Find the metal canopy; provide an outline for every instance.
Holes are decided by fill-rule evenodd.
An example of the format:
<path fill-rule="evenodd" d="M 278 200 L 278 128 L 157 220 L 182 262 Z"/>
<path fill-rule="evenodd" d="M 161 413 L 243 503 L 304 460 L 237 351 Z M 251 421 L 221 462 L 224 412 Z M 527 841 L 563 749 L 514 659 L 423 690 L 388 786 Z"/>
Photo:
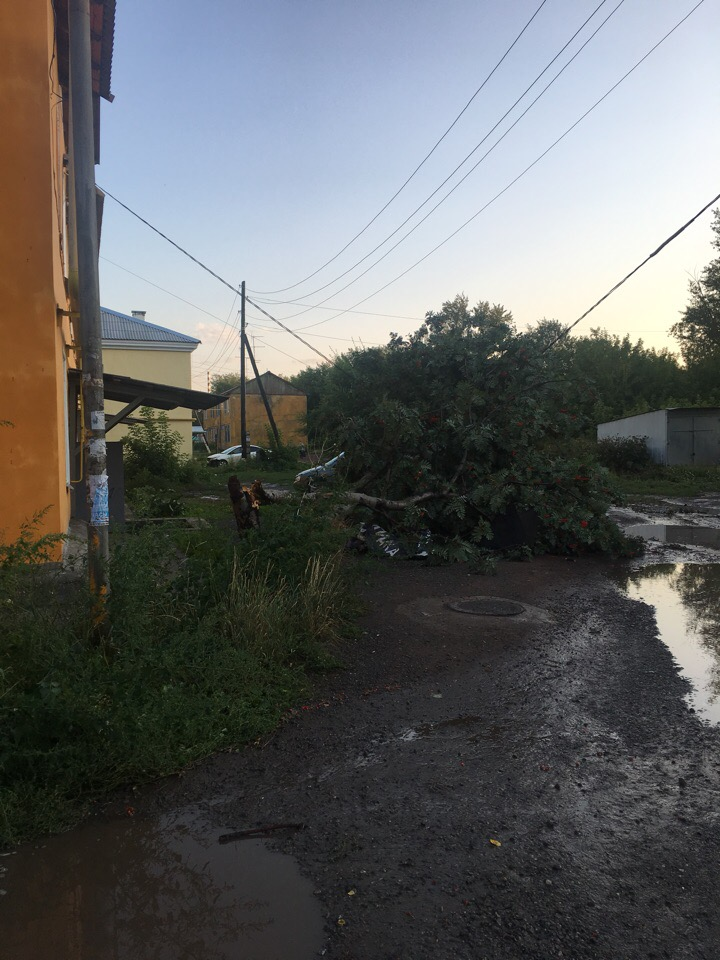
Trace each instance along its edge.
<path fill-rule="evenodd" d="M 106 432 L 119 423 L 133 411 L 142 406 L 165 410 L 172 410 L 180 407 L 194 410 L 211 408 L 225 401 L 227 397 L 220 394 L 214 394 L 150 382 L 110 373 L 103 373 L 105 399 L 126 404 L 122 410 L 106 418 Z M 68 376 L 71 381 L 79 382 L 79 371 L 70 369 Z"/>

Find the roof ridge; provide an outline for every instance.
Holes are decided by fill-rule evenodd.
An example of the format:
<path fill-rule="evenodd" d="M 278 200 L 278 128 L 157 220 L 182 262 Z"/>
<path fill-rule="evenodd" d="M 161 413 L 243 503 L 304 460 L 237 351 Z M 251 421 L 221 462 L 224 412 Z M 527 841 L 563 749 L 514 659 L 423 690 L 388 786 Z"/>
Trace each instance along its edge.
<path fill-rule="evenodd" d="M 137 326 L 139 330 L 154 331 L 161 333 L 170 334 L 175 341 L 200 344 L 199 339 L 172 329 L 151 322 L 145 319 L 126 314 L 101 306 L 101 321 L 119 320 L 126 324 Z M 102 339 L 115 339 L 122 340 L 133 339 L 126 336 L 114 336 L 103 328 Z"/>

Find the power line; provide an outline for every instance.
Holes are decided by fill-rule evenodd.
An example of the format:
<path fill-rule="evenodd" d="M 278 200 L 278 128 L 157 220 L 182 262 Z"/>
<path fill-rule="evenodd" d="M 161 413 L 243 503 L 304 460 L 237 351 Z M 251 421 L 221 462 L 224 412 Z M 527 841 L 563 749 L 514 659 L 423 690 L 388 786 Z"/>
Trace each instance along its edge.
<path fill-rule="evenodd" d="M 310 325 L 305 330 L 327 322 L 354 310 L 398 281 L 452 239 L 472 222 L 486 209 L 523 177 L 538 163 L 592 112 L 701 6 L 704 0 L 698 0 L 694 7 L 665 34 L 656 44 L 574 123 L 529 165 L 479 210 L 421 258 L 378 289 L 349 308 L 340 311 L 334 316 Z M 168 237 L 142 217 L 107 191 L 103 190 L 105 194 L 198 265 L 234 292 L 239 293 L 237 289 L 174 241 Z M 297 339 L 327 362 L 331 362 L 327 356 L 308 343 L 293 330 L 265 310 L 256 302 L 247 297 L 247 301 L 276 324 Z"/>
<path fill-rule="evenodd" d="M 303 361 L 281 350 L 277 347 L 273 345 L 266 345 L 269 349 L 274 350 L 279 353 L 293 361 L 302 365 L 306 362 Z"/>
<path fill-rule="evenodd" d="M 390 314 L 374 311 L 360 311 L 349 308 L 344 312 L 355 313 L 365 316 L 370 316 L 393 319 L 417 321 L 421 321 L 421 318 L 411 316 Z M 258 300 L 265 304 L 304 306 L 311 307 L 314 309 L 333 310 L 337 310 L 338 306 L 332 307 L 327 307 L 320 304 L 315 305 L 305 303 L 301 301 L 294 301 L 290 300 L 286 301 L 269 300 L 259 297 Z"/>
<path fill-rule="evenodd" d="M 231 324 L 229 318 L 226 320 L 190 301 L 108 258 L 101 255 L 100 259 L 176 299 L 216 320 L 222 324 L 232 327 L 233 330 L 237 330 L 237 324 Z M 422 318 L 403 315 L 390 314 L 374 311 L 356 311 L 349 308 L 346 312 L 369 316 L 393 319 L 408 320 L 421 322 Z M 287 304 L 301 306 L 313 306 L 299 301 L 284 301 L 266 300 L 258 298 L 262 303 L 271 304 Z M 339 308 L 320 305 L 315 305 L 315 309 L 336 310 Z M 235 297 L 230 309 L 230 313 L 238 295 L 235 291 Z M 326 335 L 314 334 L 314 336 L 324 336 Z M 334 338 L 330 339 L 344 339 L 342 338 Z"/>
<path fill-rule="evenodd" d="M 235 322 L 229 326 L 229 320 L 237 300 L 237 293 L 233 298 L 228 315 L 228 329 L 221 332 L 212 349 L 210 354 L 206 359 L 206 365 L 202 369 L 208 369 L 215 364 L 210 362 L 216 350 L 218 350 L 224 337 L 226 338 L 225 345 L 221 350 L 221 357 L 226 356 L 228 343 L 232 343 L 231 338 L 233 334 L 238 332 L 239 316 L 239 312 L 236 313 Z"/>
<path fill-rule="evenodd" d="M 331 258 L 303 279 L 283 288 L 271 291 L 253 291 L 264 295 L 272 295 L 292 289 L 306 282 L 340 257 L 381 215 L 400 194 L 420 170 L 456 125 L 473 102 L 502 64 L 540 12 L 547 0 L 543 0 L 497 63 L 488 74 L 450 125 L 400 187 L 366 225 Z"/>
<path fill-rule="evenodd" d="M 354 310 L 395 283 L 431 256 L 463 230 L 519 181 L 563 140 L 608 97 L 701 6 L 704 0 L 698 0 L 695 6 L 678 22 L 600 98 L 537 157 L 503 188 L 468 219 L 436 245 L 426 254 L 381 287 L 353 305 Z M 346 311 L 341 310 L 333 317 L 318 321 L 303 328 L 299 328 L 302 332 L 343 316 Z"/>
<path fill-rule="evenodd" d="M 161 231 L 109 192 L 98 185 L 98 187 L 103 193 L 161 237 L 216 279 L 235 293 L 240 294 L 239 290 Z M 252 304 L 266 316 L 284 329 L 323 359 L 329 362 L 327 357 L 310 344 L 305 341 L 296 333 L 256 304 Z M 246 297 L 248 303 L 253 301 Z"/>
<path fill-rule="evenodd" d="M 720 194 L 718 194 L 684 224 L 665 240 L 639 264 L 597 301 L 576 320 L 565 328 L 562 333 L 544 349 L 547 350 L 564 337 L 576 326 L 653 258 L 681 234 L 716 202 L 720 199 Z"/>
<path fill-rule="evenodd" d="M 195 304 L 165 288 L 117 263 L 104 256 L 99 257 L 104 261 L 176 299 L 203 313 L 227 327 L 230 332 L 237 332 L 238 328 L 237 321 L 231 325 L 229 318 L 232 312 L 237 296 L 236 292 L 226 320 Z M 194 375 L 198 375 L 213 367 L 218 365 L 219 361 L 211 361 L 212 356 L 218 348 L 224 336 L 228 335 L 228 331 L 223 331 L 213 347 L 211 353 L 202 366 L 196 369 Z M 222 352 L 222 357 L 226 356 L 227 350 Z"/>
<path fill-rule="evenodd" d="M 319 306 L 346 290 L 373 269 L 388 256 L 410 236 L 450 197 L 509 134 L 580 54 L 617 11 L 624 1 L 620 1 L 604 20 L 512 124 L 485 153 L 443 197 L 394 245 L 355 278 L 320 302 Z M 431 194 L 393 231 L 367 254 L 333 280 L 307 295 L 311 296 L 327 288 L 357 267 L 383 246 L 424 207 L 429 200 L 438 193 L 497 128 L 577 36 L 584 27 L 606 1 L 602 0 L 600 4 L 513 104 L 474 148 Z M 294 314 L 285 319 L 291 319 L 309 312 L 310 308 Z"/>
<path fill-rule="evenodd" d="M 339 337 L 332 335 L 313 333 L 307 333 L 306 336 L 322 338 L 337 341 L 355 343 L 357 338 Z M 281 332 L 273 328 L 253 320 L 253 326 L 259 329 L 276 334 Z M 422 318 L 407 317 L 402 319 L 409 319 L 415 322 L 422 322 Z M 383 344 L 377 342 L 365 341 L 372 346 L 382 346 Z"/>
<path fill-rule="evenodd" d="M 331 362 L 328 357 L 316 348 L 302 339 L 297 333 L 276 318 L 275 318 L 246 295 L 246 301 L 254 306 L 264 315 L 273 321 L 284 329 L 327 362 Z"/>
<path fill-rule="evenodd" d="M 211 351 L 211 353 L 199 368 L 198 373 L 209 371 L 222 364 L 235 345 L 234 339 L 229 331 L 224 331 L 223 336 L 219 337 Z M 224 336 L 227 338 L 220 352 L 216 358 L 212 359 L 213 354 L 218 348 Z M 236 335 L 239 335 L 239 329 L 238 325 L 239 319 L 239 312 L 237 313 L 234 329 Z"/>
<path fill-rule="evenodd" d="M 146 283 L 193 308 L 224 324 L 229 324 L 229 320 L 225 321 L 220 317 L 163 287 L 107 258 L 101 255 L 100 259 Z"/>

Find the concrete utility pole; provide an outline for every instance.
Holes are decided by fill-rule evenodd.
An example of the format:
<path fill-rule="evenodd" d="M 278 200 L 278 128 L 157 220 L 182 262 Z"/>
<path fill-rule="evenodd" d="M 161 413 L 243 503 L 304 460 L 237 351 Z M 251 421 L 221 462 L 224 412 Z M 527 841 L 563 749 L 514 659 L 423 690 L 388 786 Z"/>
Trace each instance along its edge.
<path fill-rule="evenodd" d="M 240 381 L 241 379 L 240 402 L 241 437 L 243 461 L 248 457 L 247 442 L 246 396 L 245 344 L 246 336 L 245 293 L 245 281 L 242 281 L 241 288 L 241 329 L 240 344 L 241 348 L 240 361 Z"/>
<path fill-rule="evenodd" d="M 94 166 L 95 162 L 90 19 L 90 0 L 69 0 L 68 16 L 70 61 L 71 154 L 75 204 L 75 226 L 77 253 L 77 293 L 80 318 L 81 362 L 81 392 L 83 408 L 84 448 L 84 471 L 89 509 L 88 538 L 88 566 L 91 591 L 99 601 L 98 620 L 104 618 L 104 603 L 109 589 L 107 563 L 109 556 L 109 515 L 102 356 L 102 339 L 99 292 L 96 185 Z"/>

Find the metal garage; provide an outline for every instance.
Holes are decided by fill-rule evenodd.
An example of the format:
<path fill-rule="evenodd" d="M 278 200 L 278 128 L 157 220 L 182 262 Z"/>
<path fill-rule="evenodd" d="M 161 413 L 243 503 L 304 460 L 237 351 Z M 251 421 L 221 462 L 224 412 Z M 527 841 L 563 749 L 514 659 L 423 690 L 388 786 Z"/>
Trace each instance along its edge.
<path fill-rule="evenodd" d="M 600 424 L 597 429 L 597 439 L 640 436 L 645 438 L 654 462 L 665 465 L 688 465 L 703 466 L 720 464 L 720 408 L 670 408 L 624 418 Z"/>

